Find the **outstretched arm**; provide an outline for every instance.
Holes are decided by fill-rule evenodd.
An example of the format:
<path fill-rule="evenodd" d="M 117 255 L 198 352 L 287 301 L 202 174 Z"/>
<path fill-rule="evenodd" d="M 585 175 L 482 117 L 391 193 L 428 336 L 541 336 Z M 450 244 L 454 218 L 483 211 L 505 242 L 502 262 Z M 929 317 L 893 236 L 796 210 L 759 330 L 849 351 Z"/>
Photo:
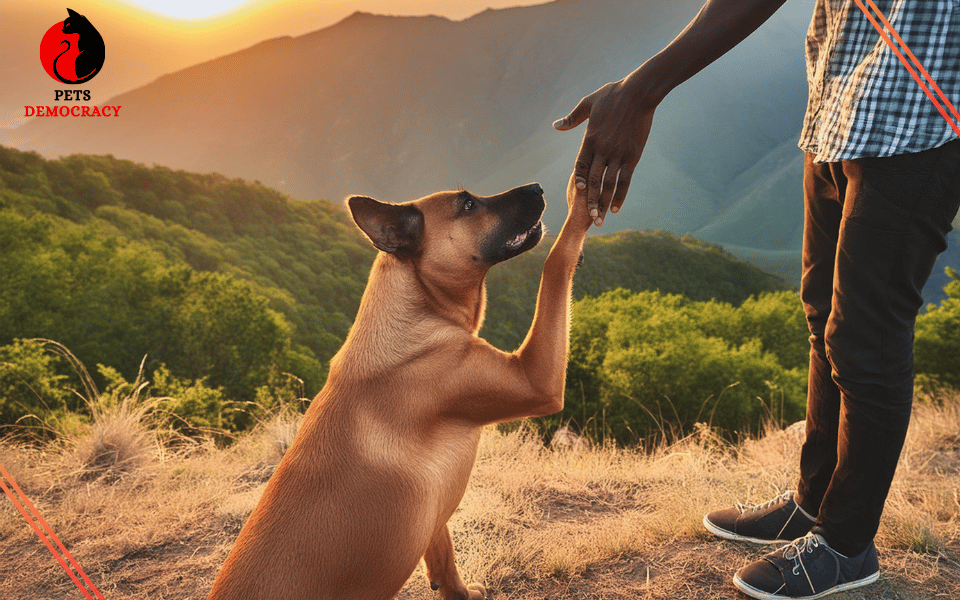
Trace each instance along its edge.
<path fill-rule="evenodd" d="M 554 123 L 556 129 L 563 131 L 575 128 L 585 120 L 589 120 L 574 170 L 577 201 L 586 202 L 591 216 L 597 225 L 601 225 L 608 208 L 616 213 L 624 201 L 634 169 L 639 161 L 649 134 L 655 109 L 670 91 L 716 60 L 756 30 L 783 4 L 786 0 L 707 0 L 695 19 L 665 48 L 623 79 L 609 83 L 582 99 L 570 114 Z"/>

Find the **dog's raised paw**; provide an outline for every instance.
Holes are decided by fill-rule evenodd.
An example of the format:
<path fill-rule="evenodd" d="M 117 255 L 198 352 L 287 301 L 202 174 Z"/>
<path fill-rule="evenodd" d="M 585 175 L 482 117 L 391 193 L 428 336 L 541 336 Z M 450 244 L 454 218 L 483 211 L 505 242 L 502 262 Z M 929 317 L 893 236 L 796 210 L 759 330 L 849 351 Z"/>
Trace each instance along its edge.
<path fill-rule="evenodd" d="M 487 596 L 486 590 L 483 586 L 479 584 L 475 583 L 468 585 L 468 600 L 486 600 Z"/>

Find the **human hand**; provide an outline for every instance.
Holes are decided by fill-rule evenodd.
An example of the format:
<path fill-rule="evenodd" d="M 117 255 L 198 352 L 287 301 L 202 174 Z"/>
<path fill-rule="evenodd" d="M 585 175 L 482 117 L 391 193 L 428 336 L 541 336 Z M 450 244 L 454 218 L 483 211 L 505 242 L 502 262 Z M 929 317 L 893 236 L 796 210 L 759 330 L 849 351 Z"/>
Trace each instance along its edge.
<path fill-rule="evenodd" d="M 552 125 L 559 131 L 574 129 L 585 120 L 589 120 L 575 165 L 573 176 L 577 200 L 586 203 L 590 215 L 598 226 L 602 224 L 608 207 L 614 214 L 620 209 L 626 196 L 635 167 L 639 161 L 649 134 L 656 105 L 646 101 L 636 72 L 619 81 L 609 83 L 582 99 L 572 112 Z"/>

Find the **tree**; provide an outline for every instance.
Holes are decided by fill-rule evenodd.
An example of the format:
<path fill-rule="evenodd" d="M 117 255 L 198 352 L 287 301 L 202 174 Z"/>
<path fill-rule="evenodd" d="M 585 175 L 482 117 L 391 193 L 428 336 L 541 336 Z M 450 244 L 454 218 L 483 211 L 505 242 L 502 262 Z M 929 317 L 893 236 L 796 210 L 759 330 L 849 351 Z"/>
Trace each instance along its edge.
<path fill-rule="evenodd" d="M 170 280 L 171 287 L 183 286 L 169 297 L 175 300 L 163 311 L 171 316 L 166 330 L 158 333 L 156 344 L 158 360 L 164 362 L 177 377 L 190 380 L 205 380 L 210 387 L 221 388 L 228 399 L 252 401 L 258 387 L 266 382 L 272 368 L 283 356 L 289 346 L 290 332 L 288 326 L 278 314 L 269 309 L 265 299 L 255 294 L 249 285 L 237 281 L 230 277 L 216 274 L 195 274 L 186 270 L 179 274 L 180 281 Z"/>
<path fill-rule="evenodd" d="M 51 415 L 64 413 L 72 408 L 76 408 L 76 400 L 65 387 L 66 376 L 57 373 L 56 358 L 46 352 L 41 344 L 33 341 L 18 339 L 11 344 L 0 347 L 0 424 L 9 425 L 17 422 L 26 415 L 34 415 L 43 420 L 49 419 Z"/>
<path fill-rule="evenodd" d="M 739 309 L 723 303 L 691 301 L 681 296 L 649 292 L 633 294 L 619 290 L 577 302 L 574 309 L 565 409 L 559 418 L 547 421 L 549 427 L 569 420 L 597 435 L 610 436 L 623 443 L 654 434 L 690 432 L 695 422 L 709 423 L 729 432 L 756 430 L 764 418 L 792 420 L 802 417 L 806 386 L 804 369 L 784 366 L 776 353 L 766 349 L 762 338 L 745 336 L 741 324 L 757 317 L 749 312 L 772 301 L 763 296 Z M 791 335 L 797 344 L 806 343 Z M 784 354 L 795 355 L 798 351 L 794 349 Z M 789 298 L 781 296 L 774 304 Z"/>
<path fill-rule="evenodd" d="M 916 323 L 914 348 L 915 370 L 921 383 L 931 381 L 960 390 L 960 275 L 953 269 L 947 266 L 946 273 L 952 279 L 944 288 L 947 297 L 938 305 L 929 305 L 926 313 L 918 316 Z"/>

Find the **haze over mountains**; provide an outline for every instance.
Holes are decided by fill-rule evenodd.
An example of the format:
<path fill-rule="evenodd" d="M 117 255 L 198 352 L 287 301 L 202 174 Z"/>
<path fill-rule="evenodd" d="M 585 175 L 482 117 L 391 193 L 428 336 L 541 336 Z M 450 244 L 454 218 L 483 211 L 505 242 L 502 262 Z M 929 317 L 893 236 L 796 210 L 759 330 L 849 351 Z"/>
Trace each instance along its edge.
<path fill-rule="evenodd" d="M 168 75 L 101 103 L 123 106 L 119 119 L 35 119 L 11 133 L 7 143 L 52 157 L 77 152 L 105 154 L 196 171 L 213 171 L 260 182 L 303 199 L 334 199 L 360 192 L 391 201 L 405 201 L 439 189 L 461 186 L 486 195 L 529 181 L 541 181 L 548 193 L 547 224 L 557 230 L 565 212 L 561 198 L 583 132 L 556 133 L 550 124 L 573 108 L 579 99 L 604 83 L 622 77 L 669 42 L 696 13 L 703 0 L 658 0 L 618 3 L 601 0 L 559 0 L 545 5 L 487 11 L 460 22 L 437 17 L 384 17 L 359 12 L 334 25 L 298 37 L 279 37 Z M 671 94 L 659 109 L 652 133 L 623 210 L 608 220 L 602 231 L 625 229 L 665 229 L 714 241 L 791 281 L 799 282 L 798 252 L 802 228 L 802 153 L 795 147 L 807 95 L 802 43 L 813 3 L 794 0 L 785 4 L 756 34 Z M 960 264 L 956 243 L 951 264 Z"/>
<path fill-rule="evenodd" d="M 246 48 L 259 41 L 285 35 L 300 35 L 332 25 L 358 10 L 380 14 L 442 14 L 455 18 L 464 18 L 491 6 L 498 7 L 537 3 L 545 0 L 324 0 L 320 2 L 303 2 L 299 0 L 248 0 L 236 8 L 207 18 L 181 19 L 154 12 L 131 0 L 70 0 L 69 6 L 90 20 L 106 40 L 106 61 L 104 69 L 96 78 L 83 86 L 100 103 L 113 96 L 147 84 L 161 75 Z M 38 65 L 38 50 L 41 38 L 47 29 L 67 16 L 64 4 L 15 0 L 3 3 L 0 24 L 0 73 L 4 77 L 0 90 L 0 130 L 13 128 L 25 122 L 24 105 L 53 101 L 52 81 Z"/>

